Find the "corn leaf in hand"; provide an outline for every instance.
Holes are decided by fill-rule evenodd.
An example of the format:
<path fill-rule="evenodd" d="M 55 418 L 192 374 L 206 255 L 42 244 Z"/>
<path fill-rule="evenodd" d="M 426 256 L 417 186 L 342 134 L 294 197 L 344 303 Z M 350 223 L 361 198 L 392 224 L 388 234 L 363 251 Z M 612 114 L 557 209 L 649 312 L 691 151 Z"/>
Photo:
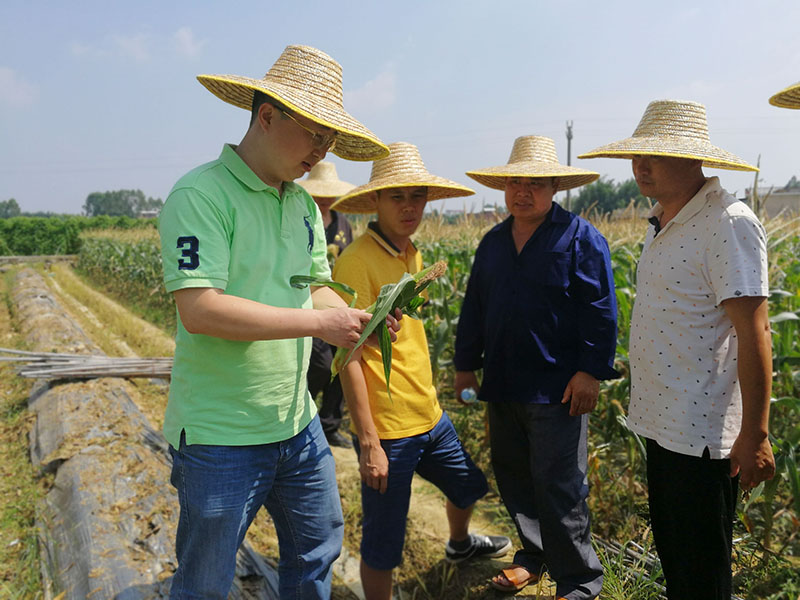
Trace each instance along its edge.
<path fill-rule="evenodd" d="M 348 306 L 353 307 L 357 299 L 357 294 L 355 290 L 348 285 L 328 279 L 321 279 L 305 275 L 295 275 L 290 278 L 290 286 L 297 289 L 303 289 L 309 286 L 325 286 L 353 297 Z"/>
<path fill-rule="evenodd" d="M 413 275 L 405 272 L 397 283 L 382 286 L 375 303 L 364 310 L 372 314 L 359 339 L 353 349 L 338 348 L 330 369 L 333 377 L 348 363 L 355 350 L 359 348 L 374 331 L 378 330 L 378 338 L 386 380 L 388 394 L 391 401 L 391 393 L 389 389 L 389 382 L 391 370 L 391 340 L 386 321 L 387 316 L 399 308 L 415 317 L 414 313 L 425 300 L 419 294 L 434 280 L 444 274 L 447 268 L 446 261 L 439 261 Z"/>

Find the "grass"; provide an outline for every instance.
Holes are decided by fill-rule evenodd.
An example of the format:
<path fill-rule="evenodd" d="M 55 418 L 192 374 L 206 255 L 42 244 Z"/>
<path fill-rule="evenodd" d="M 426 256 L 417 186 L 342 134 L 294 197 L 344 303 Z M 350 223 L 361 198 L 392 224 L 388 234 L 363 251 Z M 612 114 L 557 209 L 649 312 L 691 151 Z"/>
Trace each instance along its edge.
<path fill-rule="evenodd" d="M 0 558 L 0 597 L 11 599 L 33 599 L 42 597 L 42 586 L 39 565 L 35 508 L 51 483 L 50 476 L 40 477 L 30 463 L 28 452 L 28 434 L 32 425 L 32 418 L 27 409 L 27 401 L 32 383 L 17 377 L 10 364 L 0 364 L 0 455 L 0 461 L 3 465 L 3 475 L 0 479 Z M 4 273 L 0 280 L 0 339 L 5 347 L 22 347 L 22 342 L 14 327 L 9 294 L 14 270 Z"/>
<path fill-rule="evenodd" d="M 116 356 L 128 349 L 130 353 L 143 357 L 155 357 L 172 356 L 174 352 L 174 340 L 162 330 L 146 321 L 133 315 L 129 310 L 96 291 L 82 281 L 71 268 L 63 264 L 53 264 L 50 271 L 51 277 L 44 273 L 45 280 L 50 282 L 56 294 L 70 310 L 75 318 L 104 351 L 107 355 Z M 86 307 L 92 307 L 88 313 Z M 58 286 L 53 286 L 54 281 Z"/>
<path fill-rule="evenodd" d="M 76 270 L 105 294 L 129 307 L 135 314 L 172 334 L 176 331 L 176 310 L 171 296 L 163 288 L 161 260 L 158 238 L 154 230 L 143 230 L 138 232 L 122 231 L 118 238 L 108 231 L 99 232 L 84 237 Z"/>
<path fill-rule="evenodd" d="M 130 356 L 153 357 L 172 356 L 174 352 L 174 341 L 167 333 L 133 314 L 126 308 L 86 285 L 72 269 L 65 265 L 58 264 L 51 266 L 51 272 L 40 271 L 53 290 L 60 303 L 67 309 L 75 320 L 108 356 Z M 158 430 L 162 428 L 168 388 L 159 382 L 145 378 L 129 379 L 129 384 L 135 391 L 136 403 L 148 419 L 151 425 Z"/>
<path fill-rule="evenodd" d="M 649 546 L 649 535 L 647 535 L 643 545 L 628 543 L 617 551 L 601 547 L 596 548 L 598 556 L 603 567 L 604 578 L 601 596 L 604 600 L 628 600 L 632 598 L 639 600 L 660 600 L 664 591 L 661 571 L 659 565 L 652 566 L 647 557 L 647 553 L 655 553 L 654 549 Z"/>

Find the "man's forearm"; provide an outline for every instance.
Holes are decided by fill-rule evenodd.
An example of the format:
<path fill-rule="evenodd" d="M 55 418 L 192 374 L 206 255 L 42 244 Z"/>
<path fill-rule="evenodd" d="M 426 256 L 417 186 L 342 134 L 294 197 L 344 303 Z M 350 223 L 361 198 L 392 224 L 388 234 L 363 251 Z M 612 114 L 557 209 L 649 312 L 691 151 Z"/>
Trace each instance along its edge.
<path fill-rule="evenodd" d="M 321 331 L 320 315 L 315 311 L 296 308 L 287 308 L 271 306 L 236 296 L 226 294 L 221 290 L 211 288 L 181 289 L 174 294 L 181 320 L 187 331 L 235 341 L 251 341 L 294 338 L 318 335 Z"/>
<path fill-rule="evenodd" d="M 353 357 L 340 373 L 340 377 L 345 398 L 352 422 L 355 428 L 359 443 L 363 447 L 370 445 L 378 445 L 380 440 L 372 418 L 366 381 L 360 359 L 360 350 L 357 350 Z"/>
<path fill-rule="evenodd" d="M 737 370 L 742 399 L 742 419 L 741 434 L 755 439 L 766 438 L 768 431 L 769 408 L 771 389 L 772 367 L 771 336 L 766 298 L 754 297 L 743 297 L 725 300 L 722 305 L 734 326 L 738 340 Z"/>
<path fill-rule="evenodd" d="M 738 375 L 742 398 L 742 420 L 741 433 L 756 438 L 766 437 L 768 433 L 769 412 L 771 389 L 772 362 L 771 343 L 769 331 L 759 330 L 743 336 L 737 332 L 739 338 L 738 363 Z"/>

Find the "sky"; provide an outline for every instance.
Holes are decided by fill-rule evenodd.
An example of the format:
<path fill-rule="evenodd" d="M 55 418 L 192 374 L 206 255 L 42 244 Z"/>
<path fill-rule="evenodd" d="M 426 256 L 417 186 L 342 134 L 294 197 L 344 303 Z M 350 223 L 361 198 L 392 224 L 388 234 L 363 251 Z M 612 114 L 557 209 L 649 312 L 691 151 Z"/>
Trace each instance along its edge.
<path fill-rule="evenodd" d="M 196 74 L 233 74 L 261 78 L 288 44 L 307 44 L 325 51 L 343 66 L 345 108 L 386 143 L 404 141 L 416 144 L 429 171 L 474 188 L 475 196 L 431 203 L 435 209 L 470 209 L 503 202 L 502 192 L 483 187 L 463 172 L 506 163 L 516 136 L 542 135 L 554 138 L 561 163 L 567 163 L 566 121 L 573 122 L 572 163 L 618 182 L 631 178 L 630 161 L 618 159 L 577 160 L 577 154 L 631 135 L 650 100 L 660 99 L 694 100 L 707 106 L 711 142 L 753 164 L 760 159 L 759 186 L 783 186 L 793 175 L 800 176 L 800 112 L 769 106 L 768 97 L 800 79 L 800 3 L 796 0 L 752 2 L 721 0 L 650 2 L 621 0 L 540 2 L 536 0 L 356 2 L 330 0 L 214 2 L 210 0 L 71 1 L 5 0 L 0 4 L 0 201 L 15 197 L 22 210 L 79 214 L 87 196 L 96 191 L 139 188 L 148 196 L 165 199 L 175 181 L 188 170 L 217 157 L 224 143 L 239 143 L 247 127 L 250 113 L 219 100 L 196 81 Z M 706 175 L 720 175 L 724 187 L 740 196 L 755 182 L 753 173 L 708 169 Z M 342 179 L 358 185 L 368 181 L 371 164 L 345 161 L 330 154 Z"/>

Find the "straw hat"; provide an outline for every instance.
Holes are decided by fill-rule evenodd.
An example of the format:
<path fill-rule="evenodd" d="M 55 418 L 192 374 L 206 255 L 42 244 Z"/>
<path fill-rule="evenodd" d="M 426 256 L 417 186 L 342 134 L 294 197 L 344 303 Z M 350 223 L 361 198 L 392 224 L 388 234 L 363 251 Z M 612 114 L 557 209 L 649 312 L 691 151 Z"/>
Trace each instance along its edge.
<path fill-rule="evenodd" d="M 800 82 L 798 82 L 773 95 L 769 100 L 769 103 L 775 106 L 779 107 L 796 109 L 800 109 Z"/>
<path fill-rule="evenodd" d="M 338 132 L 333 153 L 345 159 L 367 161 L 387 156 L 388 149 L 374 134 L 344 110 L 343 105 L 342 70 L 340 65 L 328 55 L 312 47 L 289 45 L 262 79 L 233 75 L 198 75 L 197 79 L 216 96 L 229 103 L 249 111 L 251 110 L 255 90 L 260 91 L 282 103 L 287 107 L 321 125 L 332 128 Z"/>
<path fill-rule="evenodd" d="M 632 137 L 603 146 L 578 156 L 578 158 L 594 158 L 598 157 L 619 158 L 630 158 L 641 155 L 667 156 L 702 160 L 705 167 L 735 170 L 758 171 L 758 168 L 747 163 L 742 159 L 711 144 L 709 140 L 705 105 L 687 101 L 662 100 L 650 102 Z"/>
<path fill-rule="evenodd" d="M 376 203 L 370 193 L 390 188 L 424 186 L 428 188 L 427 201 L 472 195 L 476 193 L 471 189 L 449 180 L 430 174 L 424 166 L 417 147 L 410 143 L 398 142 L 389 145 L 390 155 L 373 163 L 369 182 L 350 191 L 333 204 L 331 208 L 338 211 L 348 213 L 366 213 L 377 212 Z"/>
<path fill-rule="evenodd" d="M 508 164 L 501 166 L 491 167 L 465 173 L 470 177 L 491 188 L 501 190 L 505 189 L 506 181 L 509 177 L 558 177 L 557 191 L 575 188 L 592 182 L 599 178 L 598 173 L 560 164 L 557 157 L 554 141 L 550 138 L 541 136 L 523 136 L 517 138 L 514 143 Z"/>
<path fill-rule="evenodd" d="M 355 187 L 353 184 L 340 180 L 337 173 L 335 164 L 327 161 L 321 161 L 314 166 L 308 174 L 307 178 L 296 182 L 300 185 L 313 197 L 337 198 L 351 190 Z"/>

